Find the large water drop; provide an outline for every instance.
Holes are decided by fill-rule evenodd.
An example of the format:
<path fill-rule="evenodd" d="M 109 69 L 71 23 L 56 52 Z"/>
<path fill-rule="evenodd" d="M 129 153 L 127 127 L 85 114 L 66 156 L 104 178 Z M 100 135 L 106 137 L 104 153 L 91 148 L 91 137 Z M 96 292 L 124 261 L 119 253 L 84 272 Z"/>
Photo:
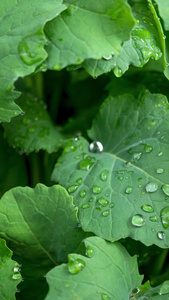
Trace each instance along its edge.
<path fill-rule="evenodd" d="M 102 143 L 98 141 L 95 141 L 91 143 L 89 147 L 90 152 L 97 153 L 99 153 L 103 151 L 103 147 Z"/>

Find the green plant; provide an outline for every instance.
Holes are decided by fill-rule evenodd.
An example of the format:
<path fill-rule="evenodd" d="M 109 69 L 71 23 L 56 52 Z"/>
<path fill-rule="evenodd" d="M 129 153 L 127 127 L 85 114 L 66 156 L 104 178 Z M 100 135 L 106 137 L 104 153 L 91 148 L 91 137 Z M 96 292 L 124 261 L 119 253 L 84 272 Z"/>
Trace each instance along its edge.
<path fill-rule="evenodd" d="M 35 0 L 8 0 L 0 5 L 0 180 L 0 298 L 5 300 L 24 299 L 67 300 L 84 299 L 141 300 L 145 299 L 164 300 L 169 298 L 169 268 L 167 264 L 169 243 L 169 109 L 168 98 L 169 63 L 168 56 L 169 0 L 99 0 L 95 1 L 85 0 Z"/>

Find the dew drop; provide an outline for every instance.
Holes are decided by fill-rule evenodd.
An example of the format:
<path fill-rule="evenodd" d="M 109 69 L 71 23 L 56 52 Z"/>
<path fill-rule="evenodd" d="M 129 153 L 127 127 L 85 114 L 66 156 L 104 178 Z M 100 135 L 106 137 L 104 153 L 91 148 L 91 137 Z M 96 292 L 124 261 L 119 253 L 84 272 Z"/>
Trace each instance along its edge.
<path fill-rule="evenodd" d="M 76 147 L 70 143 L 68 143 L 65 148 L 64 151 L 66 153 L 72 152 L 76 150 L 78 148 Z"/>
<path fill-rule="evenodd" d="M 139 214 L 134 215 L 132 218 L 132 222 L 131 220 L 132 224 L 133 225 L 137 227 L 141 227 L 145 224 L 145 220 L 143 219 L 143 215 Z"/>
<path fill-rule="evenodd" d="M 86 256 L 90 258 L 94 255 L 94 250 L 89 246 L 87 246 L 86 249 Z"/>
<path fill-rule="evenodd" d="M 157 235 L 160 240 L 164 240 L 166 237 L 166 235 L 163 231 L 159 231 L 157 234 Z"/>
<path fill-rule="evenodd" d="M 80 192 L 80 195 L 83 199 L 86 195 L 86 192 L 87 191 L 83 190 Z"/>
<path fill-rule="evenodd" d="M 102 188 L 99 186 L 94 186 L 93 188 L 93 192 L 96 194 L 100 194 L 102 192 Z"/>
<path fill-rule="evenodd" d="M 147 184 L 146 187 L 146 191 L 149 192 L 153 192 L 157 191 L 158 187 L 158 185 L 156 183 L 152 182 L 151 182 Z"/>
<path fill-rule="evenodd" d="M 71 274 L 76 274 L 80 272 L 78 271 L 80 271 L 85 267 L 85 263 L 84 261 L 80 259 L 76 259 L 76 260 L 69 256 L 68 257 L 68 269 Z"/>
<path fill-rule="evenodd" d="M 121 182 L 124 178 L 123 176 L 119 176 L 118 178 Z"/>
<path fill-rule="evenodd" d="M 155 214 L 154 216 L 150 216 L 149 219 L 151 222 L 157 222 L 158 220 L 158 218 Z"/>
<path fill-rule="evenodd" d="M 107 294 L 103 293 L 101 293 L 102 300 L 106 300 L 110 299 Z"/>
<path fill-rule="evenodd" d="M 140 160 L 143 154 L 142 152 L 136 152 L 138 153 L 134 153 L 132 157 L 132 162 L 136 163 L 137 162 Z"/>
<path fill-rule="evenodd" d="M 103 59 L 108 60 L 110 60 L 112 57 L 112 55 L 108 55 L 110 56 L 103 56 Z"/>
<path fill-rule="evenodd" d="M 162 187 L 162 189 L 165 194 L 165 195 L 169 196 L 169 184 L 164 184 Z"/>
<path fill-rule="evenodd" d="M 147 153 L 151 153 L 153 151 L 153 147 L 149 145 L 145 145 L 145 152 Z"/>
<path fill-rule="evenodd" d="M 102 214 L 105 218 L 106 217 L 109 215 L 109 210 L 104 211 Z"/>
<path fill-rule="evenodd" d="M 95 162 L 93 162 L 88 158 L 86 158 L 81 161 L 78 169 L 82 170 L 86 170 L 86 171 L 90 170 L 90 169 L 94 163 Z"/>
<path fill-rule="evenodd" d="M 163 208 L 160 213 L 161 220 L 164 228 L 167 229 L 169 225 L 169 206 L 167 206 Z"/>
<path fill-rule="evenodd" d="M 163 154 L 163 152 L 159 152 L 158 155 L 160 158 Z"/>
<path fill-rule="evenodd" d="M 109 206 L 111 208 L 115 207 L 114 206 L 114 203 L 112 201 Z"/>
<path fill-rule="evenodd" d="M 91 143 L 89 147 L 90 152 L 97 153 L 99 153 L 103 151 L 103 144 L 102 146 L 101 142 L 97 141 L 95 141 Z"/>
<path fill-rule="evenodd" d="M 93 202 L 94 198 L 91 197 L 88 201 L 89 202 Z"/>
<path fill-rule="evenodd" d="M 141 207 L 143 211 L 147 212 L 151 213 L 149 212 L 154 212 L 154 210 L 152 206 L 144 203 L 142 207 Z"/>
<path fill-rule="evenodd" d="M 132 166 L 131 162 L 126 162 L 125 165 L 125 167 L 131 167 Z"/>
<path fill-rule="evenodd" d="M 103 197 L 100 198 L 96 201 L 104 207 L 106 207 L 108 204 L 110 202 Z"/>
<path fill-rule="evenodd" d="M 77 190 L 78 186 L 79 185 L 73 185 L 68 187 L 68 191 L 69 193 L 73 193 Z"/>
<path fill-rule="evenodd" d="M 75 181 L 79 184 L 82 184 L 82 178 L 79 178 Z"/>
<path fill-rule="evenodd" d="M 160 174 L 164 173 L 164 169 L 162 168 L 157 168 L 157 173 Z"/>
<path fill-rule="evenodd" d="M 118 66 L 116 66 L 113 71 L 115 76 L 117 77 L 121 77 L 123 74 L 122 70 L 120 70 L 122 69 L 118 67 Z"/>
<path fill-rule="evenodd" d="M 133 191 L 133 187 L 129 186 L 126 188 L 126 189 L 125 193 L 128 194 L 132 193 Z"/>
<path fill-rule="evenodd" d="M 104 171 L 103 171 L 101 175 L 101 179 L 102 181 L 106 181 L 107 179 L 107 177 L 109 172 L 106 170 Z"/>
<path fill-rule="evenodd" d="M 88 203 L 86 203 L 82 205 L 82 209 L 86 209 L 90 207 Z"/>

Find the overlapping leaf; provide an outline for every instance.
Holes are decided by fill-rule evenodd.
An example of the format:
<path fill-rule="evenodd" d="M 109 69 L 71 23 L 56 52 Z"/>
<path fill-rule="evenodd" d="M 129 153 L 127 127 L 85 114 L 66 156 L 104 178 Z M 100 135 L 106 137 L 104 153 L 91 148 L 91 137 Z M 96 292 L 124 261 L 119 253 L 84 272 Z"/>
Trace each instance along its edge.
<path fill-rule="evenodd" d="M 0 240 L 0 299 L 5 300 L 9 299 L 11 300 L 15 300 L 15 294 L 17 291 L 17 286 L 21 281 L 21 275 L 19 271 L 19 264 L 11 259 L 12 253 L 12 252 L 6 245 L 6 244 L 5 240 L 1 239 Z"/>
<path fill-rule="evenodd" d="M 90 138 L 95 141 L 99 141 L 103 147 L 103 153 L 99 144 L 92 150 L 93 143 L 89 149 L 89 144 L 86 140 L 82 138 L 69 141 L 52 174 L 52 179 L 58 182 L 68 189 L 68 192 L 74 196 L 74 202 L 79 208 L 79 215 L 82 228 L 86 231 L 91 231 L 107 240 L 118 240 L 122 238 L 130 237 L 140 241 L 147 245 L 156 244 L 162 248 L 169 247 L 169 220 L 168 216 L 169 210 L 169 186 L 168 175 L 169 169 L 168 154 L 169 134 L 167 129 L 169 124 L 168 105 L 167 99 L 162 95 L 151 94 L 147 92 L 139 99 L 135 99 L 129 95 L 123 95 L 115 98 L 109 97 L 104 103 L 101 108 L 100 114 L 89 132 Z"/>
<path fill-rule="evenodd" d="M 10 247 L 17 256 L 18 262 L 23 264 L 22 275 L 27 278 L 22 285 L 25 285 L 27 289 L 34 280 L 31 293 L 37 293 L 36 286 L 43 283 L 46 272 L 56 265 L 67 260 L 67 254 L 73 251 L 78 251 L 82 240 L 86 235 L 81 229 L 77 227 L 78 220 L 77 217 L 77 208 L 72 204 L 72 199 L 63 188 L 59 186 L 47 187 L 39 183 L 34 189 L 27 187 L 19 187 L 12 189 L 4 194 L 0 201 L 0 236 L 7 240 Z M 34 285 L 36 279 L 36 285 Z"/>
<path fill-rule="evenodd" d="M 131 35 L 129 40 L 124 42 L 120 55 L 115 55 L 112 57 L 107 57 L 107 59 L 95 60 L 90 59 L 85 61 L 82 66 L 94 77 L 96 77 L 104 73 L 111 72 L 109 71 L 114 70 L 114 74 L 118 77 L 122 76 L 124 72 L 126 72 L 131 64 L 137 67 L 142 67 L 148 62 L 150 58 L 157 60 L 162 56 L 162 50 L 161 39 L 156 22 L 160 23 L 155 17 L 152 12 L 149 5 L 148 1 L 142 0 L 135 3 L 135 1 L 131 1 L 133 13 L 137 21 L 137 22 L 131 31 Z"/>
<path fill-rule="evenodd" d="M 22 96 L 17 100 L 17 104 L 21 107 L 24 112 L 24 114 L 12 119 L 12 121 L 8 124 L 4 124 L 5 136 L 9 142 L 10 145 L 18 148 L 24 152 L 29 153 L 33 151 L 38 151 L 42 149 L 50 153 L 55 152 L 60 146 L 62 142 L 63 138 L 62 134 L 59 131 L 52 123 L 50 118 L 45 108 L 47 107 L 36 98 L 30 95 L 22 94 Z"/>
<path fill-rule="evenodd" d="M 142 277 L 138 272 L 137 262 L 136 257 L 131 257 L 123 247 L 118 243 L 109 243 L 97 237 L 91 237 L 85 240 L 86 252 L 87 257 L 75 254 L 71 254 L 67 257 L 69 261 L 68 265 L 62 265 L 51 270 L 47 275 L 47 281 L 49 285 L 49 292 L 45 300 L 51 300 L 55 298 L 59 300 L 74 299 L 84 300 L 85 299 L 115 299 L 117 300 L 128 299 L 130 294 L 135 287 L 142 283 Z"/>
<path fill-rule="evenodd" d="M 32 73 L 39 64 L 47 58 L 47 54 L 43 47 L 46 43 L 46 39 L 43 32 L 43 28 L 46 22 L 53 18 L 66 8 L 66 6 L 62 4 L 62 0 L 53 1 L 53 0 L 37 1 L 29 0 L 29 5 L 27 0 L 18 1 L 14 0 L 9 0 L 5 1 L 1 1 L 0 6 L 0 121 L 7 122 L 13 117 L 17 115 L 21 112 L 21 109 L 12 101 L 20 95 L 15 91 L 13 91 L 13 85 L 16 79 L 21 76 L 25 76 Z"/>
<path fill-rule="evenodd" d="M 132 15 L 130 7 L 126 0 L 108 0 L 102 1 L 100 0 L 92 2 L 89 0 L 77 0 L 79 1 L 69 0 L 64 3 L 67 5 L 67 10 L 46 25 L 45 29 L 45 33 L 49 39 L 49 43 L 46 49 L 48 53 L 47 66 L 51 69 L 59 70 L 71 64 L 79 64 L 83 61 L 88 58 L 100 59 L 104 56 L 106 57 L 120 52 L 122 42 L 129 38 L 130 31 L 134 24 L 134 19 Z"/>

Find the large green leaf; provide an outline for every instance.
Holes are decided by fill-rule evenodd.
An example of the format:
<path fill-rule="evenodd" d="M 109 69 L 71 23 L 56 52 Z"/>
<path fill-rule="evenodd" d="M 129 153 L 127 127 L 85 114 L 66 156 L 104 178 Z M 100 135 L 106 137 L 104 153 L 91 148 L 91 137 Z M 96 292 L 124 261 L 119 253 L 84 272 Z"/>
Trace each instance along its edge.
<path fill-rule="evenodd" d="M 12 251 L 8 248 L 7 248 L 5 240 L 1 239 L 0 240 L 0 299 L 3 300 L 15 300 L 15 294 L 17 291 L 17 286 L 21 281 L 21 275 L 19 271 L 19 264 L 11 259 L 12 253 Z"/>
<path fill-rule="evenodd" d="M 63 139 L 62 135 L 57 128 L 53 125 L 49 116 L 46 110 L 46 106 L 42 103 L 36 98 L 30 95 L 24 94 L 15 102 L 21 107 L 24 112 L 25 113 L 12 119 L 10 123 L 3 124 L 5 131 L 5 136 L 9 142 L 10 145 L 17 147 L 24 152 L 29 153 L 33 151 L 38 151 L 42 149 L 50 153 L 57 151 L 61 144 Z"/>
<path fill-rule="evenodd" d="M 34 72 L 35 68 L 47 58 L 47 54 L 43 47 L 46 43 L 46 39 L 43 32 L 43 28 L 46 22 L 53 18 L 66 8 L 66 6 L 62 4 L 62 0 L 46 0 L 42 2 L 41 0 L 34 1 L 30 0 L 29 5 L 27 0 L 8 0 L 0 2 L 0 121 L 7 122 L 13 117 L 19 114 L 22 110 L 12 101 L 19 96 L 19 92 L 13 91 L 13 86 L 14 82 L 18 77 L 27 75 Z"/>
<path fill-rule="evenodd" d="M 169 30 L 169 0 L 155 0 L 155 1 L 158 5 L 158 7 L 160 15 L 162 18 L 164 22 L 164 25 L 166 30 Z"/>
<path fill-rule="evenodd" d="M 49 285 L 49 292 L 45 300 L 52 300 L 56 298 L 59 300 L 72 300 L 77 299 L 81 300 L 90 299 L 110 299 L 123 300 L 129 299 L 130 294 L 135 287 L 141 284 L 142 277 L 138 272 L 137 262 L 136 257 L 131 257 L 120 243 L 109 243 L 98 237 L 90 237 L 84 241 L 86 248 L 86 252 L 87 258 L 81 255 L 73 254 L 68 254 L 68 265 L 64 264 L 51 270 L 47 275 L 47 281 Z"/>
<path fill-rule="evenodd" d="M 129 38 L 130 31 L 135 23 L 129 6 L 126 0 L 104 0 L 106 1 L 99 0 L 95 1 L 85 0 L 68 0 L 64 2 L 67 6 L 67 10 L 50 22 L 45 27 L 45 33 L 49 40 L 49 43 L 46 48 L 49 55 L 47 62 L 47 68 L 59 70 L 70 64 L 79 64 L 85 59 L 90 58 L 99 59 L 104 56 L 107 57 L 113 54 L 116 54 L 120 52 L 122 42 Z"/>
<path fill-rule="evenodd" d="M 131 31 L 131 35 L 129 40 L 124 42 L 121 50 L 120 54 L 110 57 L 106 59 L 94 60 L 90 59 L 85 61 L 82 66 L 86 69 L 88 73 L 95 77 L 96 77 L 104 73 L 111 72 L 109 71 L 114 70 L 114 74 L 118 77 L 122 76 L 124 72 L 128 69 L 131 64 L 137 67 L 143 67 L 149 60 L 151 58 L 158 60 L 162 55 L 161 37 L 159 33 L 158 29 L 156 25 L 156 21 L 153 15 L 147 0 L 141 0 L 139 1 L 129 1 L 133 3 L 132 4 L 133 15 L 136 17 L 137 22 Z"/>
<path fill-rule="evenodd" d="M 85 231 L 91 231 L 107 240 L 118 240 L 122 238 L 130 237 L 140 241 L 147 245 L 156 244 L 162 248 L 169 247 L 169 182 L 168 178 L 169 166 L 168 146 L 169 142 L 169 133 L 167 129 L 169 122 L 168 107 L 168 102 L 165 96 L 147 92 L 141 97 L 137 99 L 130 95 L 123 95 L 115 98 L 109 97 L 104 103 L 101 108 L 100 114 L 89 132 L 90 139 L 101 142 L 92 149 L 93 143 L 89 147 L 89 143 L 82 138 L 69 141 L 52 174 L 52 179 L 58 182 L 69 190 L 67 191 L 74 196 L 74 202 L 79 208 L 79 216 L 82 227 Z M 105 149 L 101 152 L 101 146 Z"/>
<path fill-rule="evenodd" d="M 0 236 L 7 240 L 8 244 L 13 251 L 17 258 L 17 261 L 23 265 L 22 275 L 25 279 L 24 283 L 26 289 L 32 285 L 31 293 L 37 294 L 36 286 L 44 283 L 43 275 L 44 275 L 54 266 L 62 262 L 66 262 L 68 253 L 73 251 L 77 251 L 82 243 L 82 239 L 87 236 L 77 225 L 78 221 L 77 214 L 77 209 L 72 202 L 72 197 L 70 197 L 63 187 L 57 186 L 47 187 L 39 183 L 34 189 L 27 187 L 19 187 L 12 189 L 4 194 L 0 201 Z"/>

